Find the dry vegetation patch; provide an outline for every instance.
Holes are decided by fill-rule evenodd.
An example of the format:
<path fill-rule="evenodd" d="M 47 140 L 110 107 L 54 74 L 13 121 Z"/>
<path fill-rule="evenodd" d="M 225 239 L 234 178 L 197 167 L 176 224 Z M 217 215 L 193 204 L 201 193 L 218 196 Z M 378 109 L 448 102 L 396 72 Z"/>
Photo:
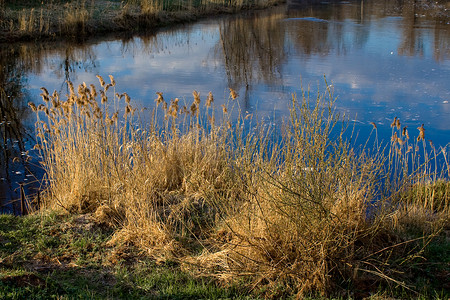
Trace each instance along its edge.
<path fill-rule="evenodd" d="M 167 103 L 162 93 L 157 93 L 156 106 L 148 125 L 143 125 L 127 93 L 116 93 L 114 77 L 107 83 L 99 76 L 100 88 L 82 83 L 77 90 L 69 83 L 70 94 L 63 101 L 57 93 L 50 94 L 44 87 L 42 95 L 45 104 L 31 106 L 37 113 L 36 129 L 45 170 L 47 174 L 46 207 L 73 212 L 92 213 L 92 217 L 117 228 L 108 245 L 120 248 L 132 246 L 160 262 L 172 260 L 199 276 L 213 276 L 229 284 L 244 279 L 250 289 L 274 298 L 295 294 L 352 295 L 374 293 L 382 285 L 394 285 L 413 292 L 412 277 L 402 276 L 408 265 L 414 265 L 434 239 L 441 238 L 449 221 L 446 152 L 434 149 L 427 153 L 422 130 L 417 139 L 409 141 L 398 120 L 393 122 L 393 137 L 386 149 L 354 149 L 345 134 L 346 124 L 334 110 L 334 100 L 331 89 L 311 101 L 306 93 L 300 99 L 293 95 L 290 119 L 285 121 L 280 134 L 281 140 L 263 124 L 253 122 L 251 134 L 243 130 L 254 120 L 240 114 L 236 91 L 230 90 L 227 106 L 220 112 L 214 106 L 212 95 L 208 95 L 203 109 L 200 94 L 194 90 L 192 105 L 182 106 L 177 98 Z M 444 173 L 431 168 L 443 155 Z"/>

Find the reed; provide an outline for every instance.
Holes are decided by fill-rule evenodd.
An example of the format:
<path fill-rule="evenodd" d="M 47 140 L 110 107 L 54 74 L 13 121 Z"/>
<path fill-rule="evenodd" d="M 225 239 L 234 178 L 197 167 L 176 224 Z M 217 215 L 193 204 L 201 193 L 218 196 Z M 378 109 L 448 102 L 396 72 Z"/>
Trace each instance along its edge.
<path fill-rule="evenodd" d="M 4 1 L 0 2 L 0 40 L 15 40 L 35 38 L 53 38 L 65 36 L 83 38 L 91 34 L 115 31 L 130 31 L 143 30 L 173 23 L 193 20 L 206 15 L 224 12 L 236 11 L 247 8 L 263 8 L 274 4 L 273 0 L 256 1 L 188 0 L 135 0 L 121 1 L 73 0 L 53 1 L 36 1 L 26 2 Z"/>
<path fill-rule="evenodd" d="M 100 88 L 85 83 L 76 88 L 68 82 L 70 94 L 63 101 L 57 93 L 50 94 L 44 87 L 41 93 L 45 104 L 30 105 L 37 114 L 37 134 L 46 172 L 47 194 L 44 207 L 64 210 L 70 213 L 92 213 L 100 221 L 109 223 L 117 228 L 110 243 L 132 243 L 157 260 L 174 260 L 198 275 L 213 275 L 227 283 L 245 277 L 250 289 L 262 291 L 266 297 L 276 298 L 288 294 L 306 295 L 312 293 L 331 294 L 343 286 L 356 286 L 367 279 L 378 284 L 387 282 L 407 288 L 411 288 L 394 274 L 399 274 L 407 261 L 413 261 L 424 248 L 416 247 L 418 239 L 426 244 L 449 224 L 448 204 L 449 184 L 444 173 L 450 170 L 448 163 L 439 172 L 437 159 L 440 155 L 447 161 L 446 151 L 429 150 L 424 142 L 424 131 L 419 129 L 419 139 L 409 140 L 407 131 L 397 118 L 393 124 L 392 142 L 386 147 L 354 149 L 346 133 L 347 124 L 334 110 L 334 98 L 331 88 L 311 100 L 308 90 L 299 97 L 293 94 L 290 117 L 278 133 L 251 116 L 242 115 L 239 109 L 239 95 L 232 88 L 223 109 L 215 108 L 213 94 L 203 96 L 195 90 L 190 101 L 184 105 L 176 98 L 167 103 L 162 92 L 157 92 L 150 124 L 144 125 L 140 120 L 140 114 L 127 94 L 115 92 L 115 79 L 111 76 L 108 83 L 99 75 Z"/>

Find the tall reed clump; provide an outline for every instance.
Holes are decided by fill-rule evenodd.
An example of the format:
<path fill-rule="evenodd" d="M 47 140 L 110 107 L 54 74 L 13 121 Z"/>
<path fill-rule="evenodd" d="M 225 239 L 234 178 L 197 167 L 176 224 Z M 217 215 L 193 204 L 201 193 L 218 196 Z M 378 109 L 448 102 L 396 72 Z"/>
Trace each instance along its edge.
<path fill-rule="evenodd" d="M 48 188 L 47 207 L 59 207 L 70 212 L 95 212 L 98 217 L 119 225 L 123 230 L 117 234 L 123 240 L 131 239 L 151 252 L 177 256 L 184 251 L 179 241 L 192 240 L 203 232 L 216 216 L 214 207 L 205 208 L 202 187 L 206 185 L 233 195 L 239 193 L 238 182 L 232 173 L 228 161 L 232 155 L 229 151 L 230 132 L 228 127 L 215 126 L 215 114 L 212 108 L 213 96 L 209 94 L 205 104 L 209 114 L 209 121 L 204 125 L 198 113 L 200 106 L 200 95 L 195 91 L 193 103 L 188 108 L 175 99 L 166 104 L 161 92 L 157 98 L 158 109 L 154 113 L 155 119 L 148 127 L 140 126 L 135 108 L 131 106 L 129 95 L 114 93 L 115 81 L 111 76 L 111 82 L 107 84 L 99 77 L 102 89 L 98 92 L 94 85 L 81 84 L 76 92 L 72 84 L 68 82 L 70 93 L 63 102 L 57 93 L 50 94 L 44 87 L 42 95 L 45 102 L 37 107 L 30 104 L 38 114 L 37 133 L 47 175 Z M 157 124 L 160 109 L 163 114 L 162 126 Z M 166 250 L 158 252 L 158 246 Z M 226 120 L 228 115 L 223 113 Z"/>
<path fill-rule="evenodd" d="M 378 236 L 377 225 L 367 218 L 368 207 L 377 195 L 378 177 L 382 174 L 383 156 L 368 157 L 364 152 L 356 153 L 344 138 L 345 126 L 333 109 L 334 101 L 330 90 L 326 98 L 318 95 L 316 102 L 311 102 L 308 95 L 303 94 L 300 102 L 295 95 L 292 100 L 291 117 L 283 128 L 282 140 L 275 144 L 273 140 L 266 143 L 259 139 L 260 148 L 251 150 L 252 155 L 239 168 L 246 192 L 245 200 L 233 207 L 222 207 L 225 216 L 213 238 L 215 245 L 220 245 L 215 252 L 206 251 L 197 259 L 202 267 L 207 266 L 222 278 L 234 278 L 244 274 L 251 274 L 254 286 L 261 285 L 268 287 L 269 295 L 279 297 L 277 289 L 283 286 L 282 293 L 295 293 L 301 295 L 316 291 L 325 294 L 336 288 L 334 284 L 350 279 L 356 280 L 364 268 L 358 267 L 366 254 L 383 246 L 372 241 Z M 214 205 L 221 206 L 227 196 L 215 195 Z"/>
<path fill-rule="evenodd" d="M 450 184 L 448 180 L 450 175 L 450 167 L 447 146 L 437 149 L 431 140 L 426 140 L 424 123 L 417 127 L 417 137 L 411 137 L 407 126 L 402 126 L 399 118 L 395 117 L 391 125 L 392 133 L 387 161 L 387 181 L 385 185 L 385 196 L 387 207 L 383 208 L 385 212 L 390 211 L 389 225 L 390 229 L 407 236 L 414 237 L 431 234 L 450 226 Z"/>
<path fill-rule="evenodd" d="M 45 206 L 73 212 L 92 213 L 100 220 L 118 227 L 110 243 L 132 243 L 156 259 L 176 259 L 183 266 L 200 275 L 213 275 L 227 282 L 245 277 L 250 289 L 265 290 L 265 296 L 274 298 L 287 294 L 303 295 L 317 292 L 327 295 L 343 286 L 355 286 L 368 280 L 377 284 L 384 280 L 406 287 L 395 274 L 423 248 L 413 248 L 402 227 L 409 219 L 399 216 L 412 205 L 421 206 L 434 218 L 436 210 L 448 212 L 448 200 L 437 202 L 437 192 L 431 192 L 429 182 L 411 179 L 420 172 L 409 172 L 401 160 L 394 156 L 395 143 L 386 154 L 378 149 L 354 149 L 345 134 L 347 125 L 334 110 L 334 100 L 331 90 L 311 101 L 309 93 L 293 97 L 290 117 L 278 132 L 240 113 L 237 93 L 231 89 L 229 98 L 221 113 L 215 109 L 211 92 L 202 102 L 199 92 L 193 91 L 193 101 L 183 105 L 178 98 L 166 103 L 162 93 L 157 92 L 156 107 L 148 125 L 142 124 L 127 94 L 116 93 L 114 77 L 107 84 L 99 75 L 100 91 L 93 85 L 81 84 L 77 90 L 69 83 L 69 94 L 63 102 L 57 93 L 50 94 L 43 88 L 42 96 L 46 104 L 31 107 L 37 112 L 37 133 L 48 184 Z M 418 237 L 422 240 L 439 233 L 448 219 L 442 218 Z M 436 186 L 443 186 L 439 195 L 448 195 L 447 181 L 435 181 Z M 430 193 L 434 195 L 432 206 L 422 198 Z M 429 162 L 414 157 L 421 167 L 429 166 Z M 400 176 L 401 180 L 393 180 L 393 175 Z"/>

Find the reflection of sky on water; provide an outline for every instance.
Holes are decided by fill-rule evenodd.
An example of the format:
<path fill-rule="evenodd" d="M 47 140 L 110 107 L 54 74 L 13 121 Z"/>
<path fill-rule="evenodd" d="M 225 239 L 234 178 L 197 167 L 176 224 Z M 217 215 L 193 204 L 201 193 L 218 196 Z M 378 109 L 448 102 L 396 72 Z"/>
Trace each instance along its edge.
<path fill-rule="evenodd" d="M 413 54 L 404 40 L 405 26 L 403 17 L 368 17 L 361 22 L 355 19 L 341 21 L 319 22 L 321 26 L 312 28 L 311 20 L 292 19 L 276 21 L 285 35 L 284 44 L 280 47 L 287 55 L 277 69 L 280 73 L 273 77 L 275 81 L 268 81 L 262 76 L 253 75 L 247 90 L 242 84 L 239 91 L 243 109 L 250 111 L 257 110 L 260 116 L 287 116 L 291 93 L 300 93 L 300 87 L 310 86 L 313 92 L 318 86 L 324 91 L 323 75 L 333 85 L 339 111 L 345 112 L 348 116 L 369 128 L 372 121 L 387 129 L 395 115 L 413 130 L 423 122 L 436 143 L 445 144 L 450 142 L 450 63 L 447 57 L 439 61 L 435 59 L 433 27 L 426 21 L 414 27 Z M 199 91 L 204 99 L 209 91 L 213 92 L 218 106 L 227 99 L 230 80 L 228 73 L 232 72 L 224 67 L 224 51 L 220 35 L 220 20 L 211 20 L 174 30 L 162 31 L 150 42 L 135 38 L 132 42 L 108 41 L 92 45 L 91 51 L 95 53 L 95 67 L 93 71 L 76 70 L 70 77 L 76 84 L 98 82 L 94 75 L 100 74 L 107 78 L 107 74 L 113 74 L 117 82 L 116 90 L 120 92 L 126 91 L 139 106 L 153 106 L 157 91 L 163 91 L 166 100 L 177 97 L 191 103 L 193 90 Z M 47 65 L 42 72 L 29 78 L 31 93 L 37 97 L 40 86 L 60 90 L 65 79 L 52 72 L 65 57 L 54 54 L 47 58 Z M 314 30 L 318 36 L 327 36 L 307 51 L 309 45 L 303 45 L 300 37 L 306 30 Z M 258 59 L 250 53 L 246 58 L 250 64 Z M 253 73 L 264 72 L 257 68 L 255 63 L 250 69 Z"/>

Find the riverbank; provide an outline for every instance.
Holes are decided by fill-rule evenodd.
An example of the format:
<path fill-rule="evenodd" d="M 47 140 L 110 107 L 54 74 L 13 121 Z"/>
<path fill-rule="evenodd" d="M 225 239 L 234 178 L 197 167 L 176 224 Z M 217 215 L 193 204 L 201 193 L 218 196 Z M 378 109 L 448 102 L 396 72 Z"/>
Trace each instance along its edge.
<path fill-rule="evenodd" d="M 255 1 L 251 0 L 229 1 L 221 1 L 207 0 L 203 1 L 163 0 L 130 0 L 126 1 L 108 0 L 96 0 L 88 1 L 84 0 L 50 1 L 7 1 L 0 1 L 0 42 L 66 39 L 79 41 L 94 36 L 112 32 L 119 33 L 123 32 L 129 34 L 141 32 L 151 32 L 161 27 L 198 20 L 202 17 L 233 13 L 246 10 L 267 8 L 285 2 L 284 0 L 267 0 Z"/>
<path fill-rule="evenodd" d="M 239 95 L 231 88 L 226 104 L 216 109 L 213 94 L 201 95 L 194 90 L 192 101 L 173 99 L 167 103 L 162 92 L 155 95 L 156 108 L 151 113 L 135 109 L 128 94 L 116 90 L 116 79 L 98 77 L 100 85 L 83 84 L 76 88 L 69 82 L 67 100 L 42 88 L 43 105 L 29 104 L 36 114 L 38 145 L 46 175 L 39 213 L 49 210 L 75 218 L 88 216 L 91 221 L 112 229 L 103 242 L 120 249 L 131 246 L 146 259 L 158 264 L 176 263 L 178 270 L 189 273 L 192 278 L 206 278 L 218 286 L 236 287 L 246 295 L 275 299 L 308 296 L 359 298 L 372 296 L 429 299 L 447 299 L 450 288 L 441 282 L 448 273 L 450 185 L 446 177 L 450 169 L 446 150 L 428 149 L 423 126 L 415 134 L 400 123 L 398 118 L 393 119 L 391 143 L 383 147 L 378 140 L 377 125 L 373 124 L 372 140 L 362 149 L 353 147 L 345 137 L 346 123 L 334 110 L 335 99 L 330 88 L 313 100 L 303 92 L 301 98 L 293 97 L 289 117 L 280 129 L 264 125 L 257 117 L 240 110 Z M 139 121 L 146 113 L 150 124 L 146 127 Z M 93 254 L 96 247 L 91 245 L 85 255 Z"/>
<path fill-rule="evenodd" d="M 110 242 L 117 228 L 109 224 L 98 221 L 96 217 L 90 214 L 69 215 L 46 211 L 24 217 L 8 215 L 0 215 L 0 299 L 47 299 L 51 298 L 66 299 L 264 299 L 264 290 L 256 288 L 244 280 L 232 285 L 225 285 L 215 277 L 195 276 L 176 260 L 157 261 L 148 257 L 141 249 L 130 243 L 118 245 Z M 363 278 L 358 285 L 347 291 L 347 295 L 337 293 L 333 299 L 386 299 L 391 295 L 398 299 L 438 299 L 447 300 L 449 295 L 448 277 L 449 273 L 448 259 L 450 248 L 450 243 L 441 238 L 437 238 L 430 243 L 418 262 L 405 268 L 408 272 L 405 276 L 415 282 L 420 288 L 410 286 L 414 291 L 404 290 L 390 286 L 379 286 L 368 278 Z M 283 297 L 289 299 L 294 297 L 287 292 Z M 315 296 L 307 299 L 326 299 L 325 297 Z M 283 287 L 279 286 L 277 291 L 282 292 Z"/>

